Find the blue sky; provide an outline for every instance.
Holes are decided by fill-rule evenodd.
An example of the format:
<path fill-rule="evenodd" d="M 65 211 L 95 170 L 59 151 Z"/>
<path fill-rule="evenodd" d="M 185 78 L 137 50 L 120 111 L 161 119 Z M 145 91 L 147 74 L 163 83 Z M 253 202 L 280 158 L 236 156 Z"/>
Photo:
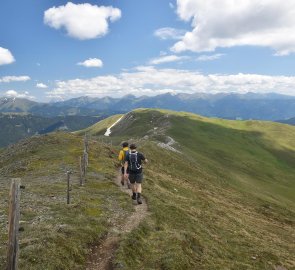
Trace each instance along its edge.
<path fill-rule="evenodd" d="M 263 0 L 240 1 L 224 0 L 170 0 L 134 0 L 76 1 L 2 0 L 0 6 L 0 96 L 24 97 L 42 101 L 66 99 L 85 95 L 94 96 L 123 96 L 128 94 L 141 95 L 154 95 L 167 92 L 180 93 L 204 92 L 208 93 L 227 92 L 244 93 L 248 91 L 261 93 L 274 92 L 291 95 L 295 95 L 295 40 L 294 36 L 295 28 L 295 5 L 294 1 Z"/>

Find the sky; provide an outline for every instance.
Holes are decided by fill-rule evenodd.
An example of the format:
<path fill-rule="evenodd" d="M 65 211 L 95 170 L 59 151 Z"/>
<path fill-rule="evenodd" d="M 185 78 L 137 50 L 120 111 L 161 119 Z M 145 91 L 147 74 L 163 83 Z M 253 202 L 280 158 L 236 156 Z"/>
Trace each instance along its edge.
<path fill-rule="evenodd" d="M 168 92 L 174 93 L 244 93 L 248 92 L 265 93 L 272 92 L 295 96 L 295 1 L 267 0 L 125 0 L 70 1 L 54 0 L 2 0 L 0 4 L 0 96 L 21 97 L 44 102 L 63 100 L 82 96 L 101 97 L 105 96 L 120 97 L 131 94 L 136 96 L 147 95 L 151 96 Z"/>

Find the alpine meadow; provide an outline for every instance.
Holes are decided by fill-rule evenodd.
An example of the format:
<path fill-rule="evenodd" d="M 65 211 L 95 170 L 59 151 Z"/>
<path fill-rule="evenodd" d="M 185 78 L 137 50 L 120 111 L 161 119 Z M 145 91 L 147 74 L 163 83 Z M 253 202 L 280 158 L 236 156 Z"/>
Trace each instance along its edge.
<path fill-rule="evenodd" d="M 295 5 L 295 1 L 265 0 L 160 0 L 76 0 L 27 1 L 1 0 L 0 8 L 0 270 L 295 270 Z"/>

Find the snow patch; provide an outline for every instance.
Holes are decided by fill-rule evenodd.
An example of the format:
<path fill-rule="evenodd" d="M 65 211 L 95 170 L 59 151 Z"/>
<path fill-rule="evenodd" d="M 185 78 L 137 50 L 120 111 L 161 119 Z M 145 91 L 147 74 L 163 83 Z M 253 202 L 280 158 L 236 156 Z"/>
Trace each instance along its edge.
<path fill-rule="evenodd" d="M 114 123 L 108 128 L 107 129 L 104 135 L 105 136 L 110 136 L 111 132 L 111 128 L 115 126 L 123 117 L 124 116 L 121 117 Z"/>

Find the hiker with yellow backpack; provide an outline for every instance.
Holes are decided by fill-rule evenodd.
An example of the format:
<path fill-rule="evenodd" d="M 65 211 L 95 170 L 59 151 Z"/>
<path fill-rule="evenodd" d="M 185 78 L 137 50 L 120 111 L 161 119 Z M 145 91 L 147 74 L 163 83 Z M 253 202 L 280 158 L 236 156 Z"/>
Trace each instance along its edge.
<path fill-rule="evenodd" d="M 126 181 L 126 183 L 129 190 L 131 187 L 128 176 L 127 177 L 125 176 L 124 178 L 124 166 L 126 157 L 129 152 L 129 146 L 128 142 L 123 142 L 122 145 L 122 149 L 120 150 L 118 158 L 120 162 L 122 167 L 121 168 L 121 183 L 123 187 Z M 127 169 L 127 174 L 129 174 L 128 167 Z"/>
<path fill-rule="evenodd" d="M 142 153 L 138 152 L 137 151 L 137 147 L 134 143 L 130 145 L 130 150 L 127 155 L 125 160 L 124 169 L 124 177 L 130 181 L 132 190 L 132 200 L 137 201 L 138 204 L 142 204 L 142 197 L 141 199 L 142 187 L 143 175 L 142 162 L 147 163 L 148 161 Z"/>

